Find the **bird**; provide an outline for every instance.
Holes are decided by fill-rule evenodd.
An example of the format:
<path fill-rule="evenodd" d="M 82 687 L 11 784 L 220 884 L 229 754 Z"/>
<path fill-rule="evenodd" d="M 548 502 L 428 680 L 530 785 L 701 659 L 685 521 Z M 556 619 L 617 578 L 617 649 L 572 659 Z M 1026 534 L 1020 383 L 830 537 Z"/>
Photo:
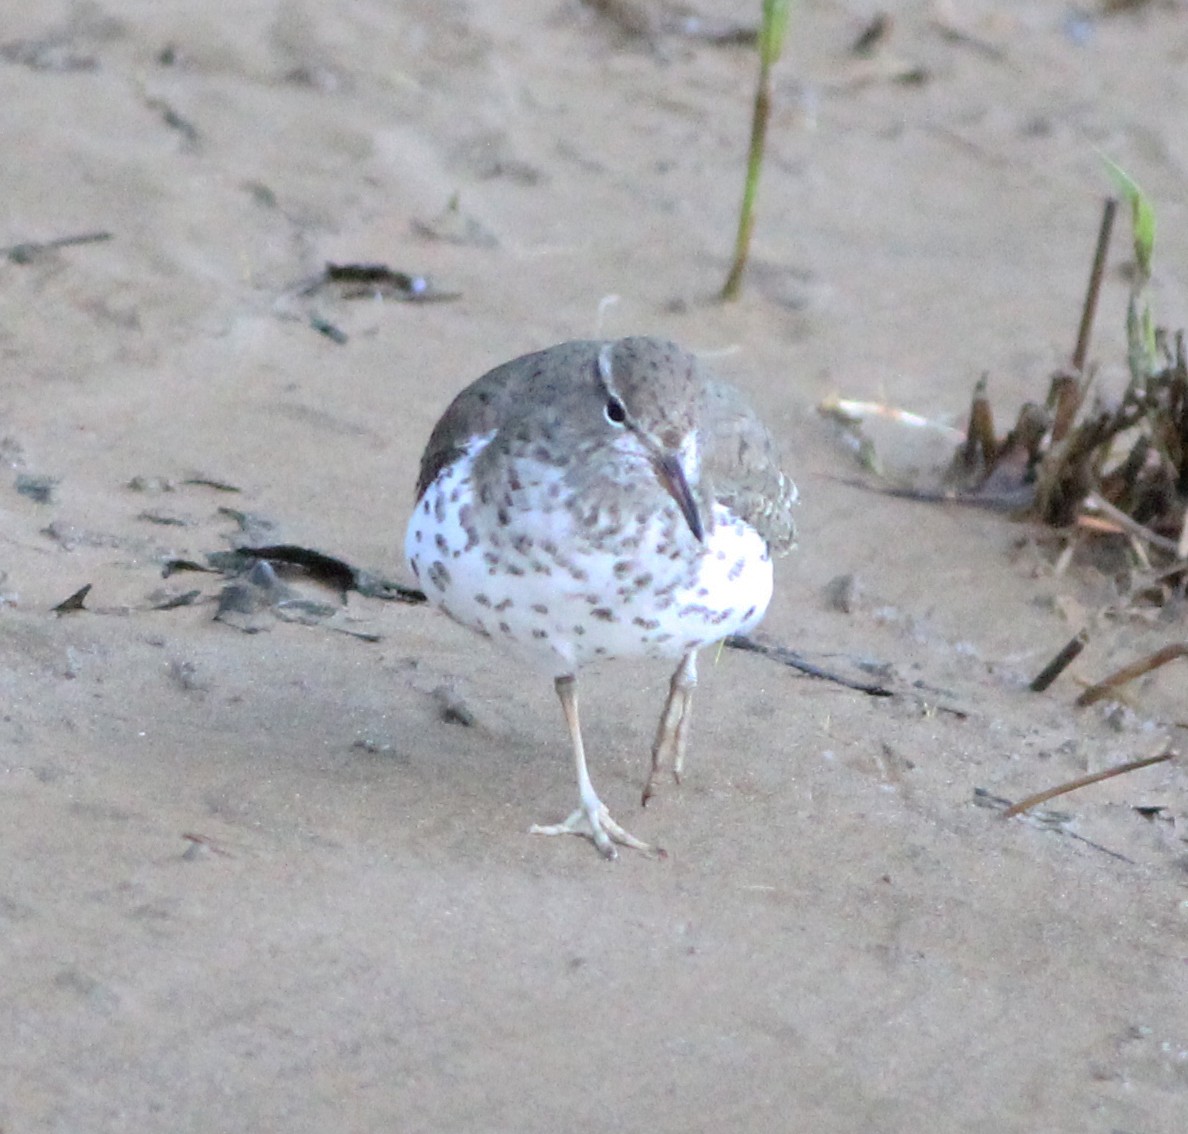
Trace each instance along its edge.
<path fill-rule="evenodd" d="M 455 621 L 489 639 L 553 679 L 570 738 L 578 785 L 579 805 L 562 823 L 531 826 L 531 834 L 586 836 L 608 860 L 618 857 L 618 845 L 661 857 L 665 852 L 631 835 L 610 814 L 591 783 L 581 731 L 577 684 L 582 667 L 617 658 L 642 657 L 677 660 L 655 736 L 642 803 L 646 805 L 668 769 L 678 784 L 684 768 L 699 650 L 757 626 L 773 594 L 773 558 L 795 546 L 796 484 L 781 469 L 772 436 L 737 388 L 715 378 L 695 355 L 666 339 L 636 335 L 615 340 L 574 340 L 525 355 L 490 370 L 456 395 L 432 431 L 421 461 L 405 543 L 405 557 L 428 599 Z"/>

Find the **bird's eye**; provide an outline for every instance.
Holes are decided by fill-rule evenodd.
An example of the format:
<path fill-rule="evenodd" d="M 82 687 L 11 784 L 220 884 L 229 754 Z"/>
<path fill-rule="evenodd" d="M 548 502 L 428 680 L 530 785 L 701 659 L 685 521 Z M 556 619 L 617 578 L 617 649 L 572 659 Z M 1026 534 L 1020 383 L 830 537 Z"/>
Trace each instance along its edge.
<path fill-rule="evenodd" d="M 604 408 L 604 413 L 607 420 L 612 424 L 618 426 L 624 425 L 627 419 L 627 412 L 622 402 L 616 397 L 612 396 L 608 400 Z"/>

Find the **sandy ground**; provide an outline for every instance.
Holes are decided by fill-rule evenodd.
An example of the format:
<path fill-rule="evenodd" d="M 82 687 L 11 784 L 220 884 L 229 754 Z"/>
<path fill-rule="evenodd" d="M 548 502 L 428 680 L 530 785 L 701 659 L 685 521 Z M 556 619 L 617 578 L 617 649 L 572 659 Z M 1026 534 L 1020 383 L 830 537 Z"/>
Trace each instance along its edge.
<path fill-rule="evenodd" d="M 0 242 L 7 246 L 100 231 L 112 238 L 0 261 L 0 446 L 3 454 L 0 639 L 0 1131 L 32 1131 L 1087 1131 L 1172 1134 L 1188 1114 L 1188 815 L 1183 765 L 1165 763 L 1055 801 L 1064 823 L 1004 822 L 974 789 L 1011 799 L 1183 741 L 1184 665 L 1139 684 L 1128 708 L 1075 709 L 1077 684 L 1183 635 L 1183 611 L 1097 613 L 1119 602 L 1115 571 L 1082 555 L 1054 574 L 1060 541 L 990 513 L 894 500 L 851 482 L 858 472 L 814 408 L 828 394 L 881 399 L 957 425 L 982 371 L 1006 420 L 1071 349 L 1105 182 L 1098 149 L 1126 165 L 1158 205 L 1158 314 L 1173 327 L 1188 323 L 1188 10 L 1173 2 L 1102 18 L 1053 2 L 896 5 L 893 34 L 873 61 L 847 53 L 873 6 L 805 0 L 781 72 L 752 270 L 741 303 L 713 305 L 733 238 L 755 65 L 753 52 L 664 32 L 664 6 L 639 4 L 654 34 L 634 36 L 577 1 L 35 2 L 0 16 Z M 686 783 L 637 808 L 666 667 L 619 665 L 585 676 L 583 700 L 593 775 L 613 813 L 670 857 L 604 863 L 584 840 L 531 838 L 527 826 L 567 814 L 575 788 L 553 690 L 430 609 L 351 594 L 333 619 L 214 618 L 223 577 L 161 570 L 249 540 L 310 546 L 409 584 L 399 551 L 421 445 L 453 392 L 500 360 L 597 329 L 599 300 L 614 293 L 601 333 L 664 333 L 704 353 L 753 395 L 802 487 L 801 547 L 781 564 L 765 635 L 839 671 L 885 681 L 897 695 L 879 700 L 731 651 L 705 661 Z M 328 262 L 382 262 L 460 296 L 441 304 L 297 293 Z M 1125 235 L 1107 279 L 1094 351 L 1105 391 L 1122 381 Z M 1074 669 L 1042 696 L 1025 685 L 1087 615 L 1094 635 Z M 851 573 L 861 589 L 848 613 L 828 601 L 829 580 Z M 86 611 L 50 613 L 86 583 Z M 337 606 L 334 592 L 297 580 L 302 596 Z"/>

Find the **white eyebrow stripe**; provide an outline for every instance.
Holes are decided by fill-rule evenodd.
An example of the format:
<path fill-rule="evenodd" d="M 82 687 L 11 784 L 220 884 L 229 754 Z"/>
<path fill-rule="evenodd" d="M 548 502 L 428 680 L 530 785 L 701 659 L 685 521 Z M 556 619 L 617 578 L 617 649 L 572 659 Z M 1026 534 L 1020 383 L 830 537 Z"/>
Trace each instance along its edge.
<path fill-rule="evenodd" d="M 609 341 L 600 348 L 598 356 L 598 367 L 600 375 L 609 389 L 613 389 L 612 381 L 613 373 L 611 358 L 615 344 Z"/>

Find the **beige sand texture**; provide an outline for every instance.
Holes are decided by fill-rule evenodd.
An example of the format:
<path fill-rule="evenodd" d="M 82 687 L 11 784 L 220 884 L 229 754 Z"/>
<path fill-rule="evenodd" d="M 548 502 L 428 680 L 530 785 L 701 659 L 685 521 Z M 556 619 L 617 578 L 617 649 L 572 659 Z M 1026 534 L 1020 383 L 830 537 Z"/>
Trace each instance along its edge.
<path fill-rule="evenodd" d="M 1129 168 L 1158 207 L 1157 314 L 1172 327 L 1188 325 L 1188 7 L 1156 0 L 1111 14 L 1057 2 L 902 4 L 873 59 L 849 53 L 873 5 L 804 0 L 781 68 L 752 267 L 737 305 L 715 305 L 732 246 L 756 67 L 754 50 L 674 33 L 679 16 L 754 20 L 759 3 L 585 4 L 572 0 L 35 0 L 0 13 L 0 244 L 105 232 L 112 238 L 0 260 L 0 592 L 0 1131 L 131 1132 L 939 1131 L 1176 1134 L 1188 1124 L 1188 816 L 1183 762 L 1168 762 L 1053 801 L 1067 822 L 1004 821 L 974 790 L 1011 799 L 1184 741 L 1188 665 L 1175 664 L 1136 685 L 1129 705 L 1075 709 L 1077 685 L 1185 634 L 1183 608 L 1135 614 L 1120 601 L 1116 570 L 1083 555 L 1055 574 L 1058 539 L 987 511 L 909 502 L 872 492 L 815 407 L 827 395 L 883 400 L 959 426 L 981 372 L 1005 421 L 1070 353 L 1106 182 L 1098 150 Z M 828 666 L 896 689 L 879 700 L 731 650 L 703 662 L 686 783 L 637 808 L 668 666 L 617 664 L 582 678 L 591 773 L 613 814 L 670 856 L 605 863 L 584 840 L 530 838 L 528 825 L 562 818 L 576 797 L 564 730 L 551 685 L 430 609 L 352 594 L 332 617 L 214 616 L 224 577 L 161 570 L 244 542 L 302 544 L 411 585 L 399 553 L 421 446 L 453 392 L 501 360 L 599 329 L 599 301 L 614 294 L 599 333 L 673 336 L 746 389 L 778 438 L 802 490 L 800 549 L 781 563 L 764 635 Z M 329 263 L 386 263 L 460 297 L 432 304 L 300 290 Z M 1123 384 L 1126 229 L 1120 225 L 1092 348 L 1105 394 Z M 1094 617 L 1090 647 L 1045 695 L 1026 685 L 1084 618 Z M 846 612 L 827 598 L 829 580 L 852 573 L 861 590 Z M 302 598 L 339 607 L 333 590 L 289 579 Z M 87 583 L 85 611 L 50 612 Z"/>

